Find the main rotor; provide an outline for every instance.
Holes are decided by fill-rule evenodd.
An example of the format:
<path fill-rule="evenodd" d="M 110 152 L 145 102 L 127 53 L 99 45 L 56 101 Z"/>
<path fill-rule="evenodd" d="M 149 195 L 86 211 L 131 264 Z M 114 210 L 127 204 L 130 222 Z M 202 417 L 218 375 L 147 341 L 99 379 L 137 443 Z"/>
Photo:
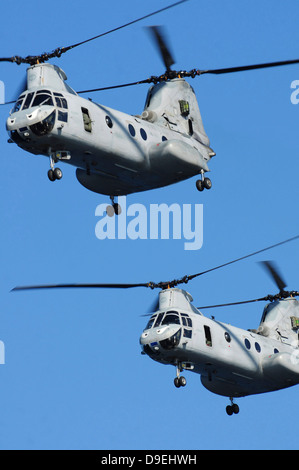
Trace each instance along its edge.
<path fill-rule="evenodd" d="M 273 67 L 290 65 L 299 63 L 299 59 L 295 59 L 248 65 L 233 67 L 210 69 L 202 69 L 194 68 L 189 71 L 183 70 L 176 71 L 171 68 L 175 61 L 165 37 L 165 35 L 161 27 L 155 26 L 151 26 L 149 29 L 157 45 L 166 69 L 164 73 L 158 76 L 153 75 L 145 79 L 133 82 L 108 86 L 104 87 L 78 91 L 79 94 L 95 92 L 143 84 L 155 84 L 178 78 L 194 78 L 206 74 L 220 75 L 230 73 L 240 72 L 261 69 Z M 0 57 L 0 62 L 5 62 L 16 63 L 17 65 L 26 64 L 32 65 L 44 63 L 51 59 L 59 58 L 64 54 L 69 51 L 80 46 L 126 27 L 146 19 L 189 1 L 187 0 L 180 0 L 163 8 L 133 20 L 127 23 L 82 41 L 68 46 L 58 47 L 50 52 L 46 52 L 36 55 L 29 55 L 25 57 L 17 55 L 10 57 Z"/>
<path fill-rule="evenodd" d="M 91 288 L 126 289 L 143 287 L 151 289 L 158 289 L 163 290 L 176 287 L 188 283 L 198 277 L 251 257 L 285 244 L 299 239 L 298 235 L 266 247 L 235 259 L 214 267 L 191 275 L 185 275 L 181 278 L 175 279 L 169 281 L 155 282 L 127 283 L 79 283 L 49 284 L 21 286 L 13 288 L 12 291 L 17 291 L 43 289 L 54 289 Z M 291 297 L 299 296 L 299 291 L 294 290 L 289 292 L 285 290 L 286 284 L 276 266 L 271 261 L 263 261 L 262 264 L 269 274 L 279 289 L 279 293 L 272 295 L 268 295 L 264 297 L 249 300 L 198 307 L 198 309 L 211 308 L 244 304 L 261 301 L 266 301 L 271 302 Z M 155 311 L 159 304 L 157 299 L 150 311 Z"/>

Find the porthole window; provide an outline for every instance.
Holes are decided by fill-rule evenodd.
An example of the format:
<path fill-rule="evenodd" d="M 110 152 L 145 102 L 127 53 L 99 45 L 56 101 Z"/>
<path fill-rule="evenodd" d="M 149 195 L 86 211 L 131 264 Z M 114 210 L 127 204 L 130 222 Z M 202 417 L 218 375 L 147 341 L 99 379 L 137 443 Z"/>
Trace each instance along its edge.
<path fill-rule="evenodd" d="M 244 342 L 247 349 L 250 350 L 251 346 L 250 342 L 246 337 L 244 341 Z"/>
<path fill-rule="evenodd" d="M 111 128 L 113 127 L 113 123 L 111 119 L 108 115 L 106 115 L 105 120 L 108 127 Z"/>
<path fill-rule="evenodd" d="M 140 134 L 143 140 L 147 140 L 147 135 L 146 131 L 142 128 L 140 130 Z"/>
<path fill-rule="evenodd" d="M 261 351 L 261 347 L 259 343 L 255 342 L 255 348 L 258 353 L 262 352 Z"/>
<path fill-rule="evenodd" d="M 231 338 L 229 333 L 227 332 L 225 332 L 224 335 L 225 338 L 228 343 L 232 342 L 231 341 Z"/>
<path fill-rule="evenodd" d="M 129 124 L 128 128 L 130 133 L 132 137 L 135 137 L 136 133 L 135 129 L 132 124 Z"/>

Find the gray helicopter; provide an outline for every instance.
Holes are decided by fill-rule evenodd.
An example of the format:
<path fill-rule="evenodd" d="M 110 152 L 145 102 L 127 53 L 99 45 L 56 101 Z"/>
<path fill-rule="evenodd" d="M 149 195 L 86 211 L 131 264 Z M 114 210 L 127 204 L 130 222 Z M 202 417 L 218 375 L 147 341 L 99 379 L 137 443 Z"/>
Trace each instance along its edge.
<path fill-rule="evenodd" d="M 151 310 L 153 312 L 140 338 L 140 342 L 143 354 L 162 364 L 171 365 L 177 369 L 174 383 L 177 388 L 186 386 L 186 378 L 180 374 L 184 370 L 200 374 L 202 385 L 210 391 L 230 398 L 230 403 L 226 408 L 227 415 L 238 414 L 239 408 L 234 399 L 250 395 L 270 392 L 290 387 L 299 383 L 299 303 L 295 297 L 299 295 L 299 291 L 285 291 L 286 284 L 275 266 L 269 261 L 262 262 L 280 290 L 277 294 L 239 302 L 196 308 L 192 303 L 193 299 L 189 293 L 177 286 L 188 282 L 202 275 L 266 251 L 299 238 L 296 236 L 202 272 L 166 282 L 154 282 L 126 284 L 61 284 L 24 286 L 13 288 L 14 291 L 37 289 L 78 288 L 102 288 L 125 289 L 141 287 L 160 289 L 159 298 Z M 229 305 L 238 305 L 259 301 L 268 302 L 263 312 L 260 324 L 257 329 L 245 330 L 205 316 L 200 312 L 205 308 L 214 308 Z"/>
<path fill-rule="evenodd" d="M 90 39 L 37 56 L 0 58 L 0 61 L 7 61 L 19 64 L 28 64 L 26 87 L 17 100 L 7 120 L 6 125 L 9 135 L 9 142 L 15 143 L 30 154 L 47 156 L 51 165 L 47 175 L 51 181 L 62 179 L 62 170 L 55 165 L 59 162 L 64 162 L 75 166 L 77 179 L 86 188 L 94 192 L 110 196 L 112 203 L 110 210 L 111 215 L 120 213 L 121 209 L 115 201 L 115 197 L 167 186 L 200 175 L 195 185 L 199 191 L 211 188 L 212 182 L 206 175 L 209 171 L 208 163 L 215 153 L 205 132 L 197 100 L 193 89 L 185 78 L 194 78 L 206 74 L 224 74 L 299 63 L 299 59 L 229 68 L 204 70 L 176 71 L 171 68 L 175 62 L 161 29 L 155 26 L 149 28 L 158 46 L 166 69 L 165 73 L 159 76 L 152 76 L 142 81 L 76 92 L 67 84 L 66 74 L 56 65 L 45 63 L 50 59 L 60 57 L 63 53 L 115 30 L 107 32 Z M 140 84 L 152 84 L 148 92 L 144 109 L 140 115 L 133 116 L 90 101 L 78 95 L 85 93 Z M 123 27 L 185 2 L 184 0 L 122 26 Z"/>

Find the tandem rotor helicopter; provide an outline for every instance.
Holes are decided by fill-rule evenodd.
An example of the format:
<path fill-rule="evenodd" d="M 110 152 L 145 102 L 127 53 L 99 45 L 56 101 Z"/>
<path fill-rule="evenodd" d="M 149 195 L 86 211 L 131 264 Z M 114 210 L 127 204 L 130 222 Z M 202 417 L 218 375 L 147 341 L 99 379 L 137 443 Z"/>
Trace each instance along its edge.
<path fill-rule="evenodd" d="M 274 264 L 268 261 L 263 262 L 279 290 L 277 294 L 249 300 L 196 308 L 192 303 L 193 299 L 189 293 L 177 286 L 184 284 L 200 276 L 295 240 L 299 239 L 298 235 L 202 272 L 165 282 L 94 284 L 52 284 L 15 287 L 13 291 L 37 289 L 98 288 L 123 289 L 142 287 L 153 289 L 160 289 L 159 298 L 151 310 L 152 314 L 140 338 L 140 342 L 143 354 L 162 364 L 171 365 L 177 369 L 174 383 L 177 388 L 186 386 L 186 378 L 180 374 L 184 370 L 200 374 L 202 385 L 215 394 L 229 397 L 231 403 L 225 408 L 228 415 L 237 414 L 240 408 L 233 400 L 237 398 L 279 390 L 299 384 L 299 301 L 294 297 L 299 296 L 299 291 L 285 291 L 286 284 Z M 199 311 L 205 308 L 214 308 L 223 306 L 244 304 L 259 301 L 269 302 L 264 309 L 260 324 L 257 329 L 245 330 L 205 316 Z"/>
<path fill-rule="evenodd" d="M 0 62 L 10 62 L 19 64 L 28 63 L 26 87 L 17 100 L 6 123 L 10 143 L 15 143 L 24 150 L 34 155 L 42 155 L 49 158 L 50 164 L 48 176 L 51 181 L 62 179 L 62 170 L 55 165 L 60 161 L 76 166 L 76 178 L 87 189 L 110 197 L 112 205 L 107 208 L 108 215 L 119 214 L 122 208 L 115 202 L 115 197 L 162 187 L 200 175 L 195 185 L 199 191 L 211 188 L 211 180 L 204 175 L 209 171 L 208 163 L 212 157 L 216 155 L 205 132 L 198 104 L 193 88 L 185 79 L 198 77 L 204 74 L 224 74 L 299 63 L 299 60 L 291 60 L 245 66 L 206 70 L 176 71 L 171 68 L 175 61 L 159 27 L 149 28 L 159 48 L 166 70 L 164 74 L 136 82 L 76 92 L 66 82 L 67 78 L 62 69 L 55 65 L 46 62 L 50 59 L 57 58 L 72 49 L 114 31 L 188 1 L 182 0 L 120 27 L 73 45 L 56 49 L 52 52 L 36 56 L 0 58 Z M 139 84 L 152 84 L 148 92 L 144 109 L 140 115 L 134 116 L 121 112 L 83 98 L 79 94 L 135 85 Z"/>

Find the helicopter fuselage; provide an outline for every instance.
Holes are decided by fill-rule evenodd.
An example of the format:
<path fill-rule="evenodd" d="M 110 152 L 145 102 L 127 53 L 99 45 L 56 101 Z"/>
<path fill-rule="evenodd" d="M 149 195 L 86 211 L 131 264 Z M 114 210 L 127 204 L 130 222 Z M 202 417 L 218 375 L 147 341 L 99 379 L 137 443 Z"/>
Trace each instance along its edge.
<path fill-rule="evenodd" d="M 77 167 L 77 178 L 82 185 L 93 191 L 111 196 L 124 195 L 169 185 L 208 171 L 207 162 L 214 154 L 205 139 L 194 138 L 193 134 L 197 135 L 190 118 L 179 116 L 182 127 L 168 114 L 158 118 L 149 106 L 142 116 L 132 116 L 82 98 L 64 84 L 59 87 L 50 86 L 52 77 L 47 75 L 61 69 L 51 69 L 49 63 L 28 68 L 28 90 L 21 94 L 7 121 L 7 129 L 10 135 L 10 139 L 23 149 L 35 155 L 43 155 L 51 158 L 53 163 L 61 160 Z M 170 93 L 166 87 L 191 87 L 183 80 L 177 79 L 164 85 L 164 89 L 159 88 L 158 95 Z M 47 85 L 29 86 L 31 77 L 37 71 L 44 73 Z M 150 122 L 156 119 L 159 122 Z"/>
<path fill-rule="evenodd" d="M 165 306 L 155 313 L 150 320 L 140 339 L 142 351 L 154 360 L 163 364 L 170 364 L 176 366 L 178 371 L 189 370 L 201 375 L 201 382 L 207 389 L 217 394 L 230 397 L 240 397 L 282 389 L 299 383 L 299 358 L 298 339 L 297 335 L 286 335 L 281 322 L 274 327 L 276 338 L 271 336 L 264 326 L 256 330 L 244 330 L 202 315 L 199 311 L 189 304 L 188 294 L 178 289 L 169 289 L 160 293 Z M 282 301 L 286 305 L 290 304 L 293 312 L 298 310 L 298 302 L 293 298 L 280 301 L 276 307 L 281 310 Z M 171 297 L 177 297 L 170 307 L 167 299 Z"/>

